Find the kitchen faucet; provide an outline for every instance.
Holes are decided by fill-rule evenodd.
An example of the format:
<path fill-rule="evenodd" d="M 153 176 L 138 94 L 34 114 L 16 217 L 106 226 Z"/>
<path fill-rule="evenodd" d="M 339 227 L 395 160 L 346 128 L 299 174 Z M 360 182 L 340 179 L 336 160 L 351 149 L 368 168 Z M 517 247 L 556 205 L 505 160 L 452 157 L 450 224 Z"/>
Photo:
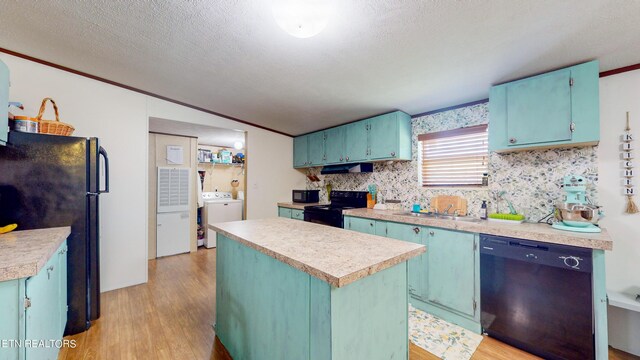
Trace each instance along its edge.
<path fill-rule="evenodd" d="M 444 209 L 444 214 L 447 214 L 448 216 L 448 212 L 453 206 L 453 204 L 449 204 L 445 210 Z"/>

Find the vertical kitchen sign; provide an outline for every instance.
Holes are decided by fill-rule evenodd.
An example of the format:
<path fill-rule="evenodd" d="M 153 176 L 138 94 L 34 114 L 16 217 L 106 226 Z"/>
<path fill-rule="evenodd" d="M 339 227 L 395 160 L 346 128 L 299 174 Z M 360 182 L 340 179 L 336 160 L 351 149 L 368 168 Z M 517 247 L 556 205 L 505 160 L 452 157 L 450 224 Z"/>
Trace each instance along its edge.
<path fill-rule="evenodd" d="M 623 195 L 627 196 L 627 206 L 625 212 L 631 214 L 637 213 L 639 211 L 633 199 L 635 193 L 635 189 L 633 181 L 634 170 L 633 169 L 633 144 L 632 146 L 633 137 L 630 126 L 629 111 L 626 114 L 626 124 L 625 131 L 621 137 L 622 144 L 621 145 L 622 175 Z"/>

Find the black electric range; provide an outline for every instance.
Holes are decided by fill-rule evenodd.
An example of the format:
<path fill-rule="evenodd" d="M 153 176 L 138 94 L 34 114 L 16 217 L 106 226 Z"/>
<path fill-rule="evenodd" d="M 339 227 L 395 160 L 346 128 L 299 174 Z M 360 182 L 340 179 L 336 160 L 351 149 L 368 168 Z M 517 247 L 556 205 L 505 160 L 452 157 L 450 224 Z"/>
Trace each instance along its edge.
<path fill-rule="evenodd" d="M 326 205 L 319 205 L 305 206 L 304 215 L 304 221 L 312 222 L 331 226 L 343 228 L 343 216 L 342 211 L 348 209 L 359 208 L 363 208 L 367 206 L 367 196 L 368 192 L 364 191 L 331 191 L 330 200 L 332 204 Z"/>

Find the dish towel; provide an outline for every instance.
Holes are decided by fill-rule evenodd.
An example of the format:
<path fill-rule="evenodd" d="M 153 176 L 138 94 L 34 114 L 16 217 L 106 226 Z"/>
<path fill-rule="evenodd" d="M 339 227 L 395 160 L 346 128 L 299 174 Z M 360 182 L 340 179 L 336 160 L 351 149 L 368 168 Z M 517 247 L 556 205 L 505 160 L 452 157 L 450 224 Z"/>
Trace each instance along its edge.
<path fill-rule="evenodd" d="M 197 186 L 197 200 L 198 208 L 202 208 L 204 206 L 204 202 L 202 194 L 203 190 L 202 185 L 203 187 L 203 184 L 201 180 L 199 175 L 196 176 Z"/>

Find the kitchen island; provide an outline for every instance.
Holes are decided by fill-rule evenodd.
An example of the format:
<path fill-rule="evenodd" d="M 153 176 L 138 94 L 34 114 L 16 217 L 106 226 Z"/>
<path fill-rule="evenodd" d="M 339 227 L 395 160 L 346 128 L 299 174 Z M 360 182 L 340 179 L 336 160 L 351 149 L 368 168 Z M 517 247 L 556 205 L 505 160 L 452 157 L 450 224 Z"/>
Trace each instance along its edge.
<path fill-rule="evenodd" d="M 216 268 L 216 335 L 235 359 L 408 359 L 408 315 L 407 260 L 425 252 L 426 248 L 421 245 L 296 220 L 277 218 L 213 224 L 209 227 L 218 233 L 218 242 Z"/>

